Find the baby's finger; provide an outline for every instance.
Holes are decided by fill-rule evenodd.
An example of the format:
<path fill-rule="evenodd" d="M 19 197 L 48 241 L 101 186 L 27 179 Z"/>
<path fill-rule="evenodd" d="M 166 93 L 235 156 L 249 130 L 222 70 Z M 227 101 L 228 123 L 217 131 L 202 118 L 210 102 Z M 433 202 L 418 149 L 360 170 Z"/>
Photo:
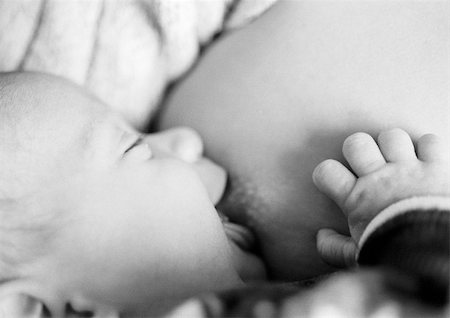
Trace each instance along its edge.
<path fill-rule="evenodd" d="M 317 247 L 319 254 L 325 262 L 333 266 L 342 268 L 355 266 L 356 261 L 356 257 L 357 247 L 354 241 L 351 237 L 340 234 L 333 230 L 329 229 L 320 229 L 317 235 Z"/>
<path fill-rule="evenodd" d="M 329 159 L 320 163 L 313 171 L 313 182 L 319 190 L 330 198 L 343 210 L 345 200 L 346 200 L 353 188 L 356 182 L 356 177 L 342 164 L 338 161 Z"/>
<path fill-rule="evenodd" d="M 353 170 L 359 177 L 373 172 L 384 166 L 386 162 L 378 146 L 373 138 L 368 134 L 359 132 L 347 137 L 343 145 L 343 154 Z"/>
<path fill-rule="evenodd" d="M 398 129 L 394 129 L 381 132 L 378 137 L 378 144 L 381 151 L 386 161 L 391 162 L 401 161 L 408 160 L 416 159 L 416 156 L 413 143 L 408 133 L 401 129 L 396 128 Z"/>
<path fill-rule="evenodd" d="M 425 161 L 441 161 L 450 160 L 450 146 L 445 144 L 442 139 L 437 136 L 433 134 L 426 134 L 419 138 L 417 142 L 417 155 L 420 160 Z"/>

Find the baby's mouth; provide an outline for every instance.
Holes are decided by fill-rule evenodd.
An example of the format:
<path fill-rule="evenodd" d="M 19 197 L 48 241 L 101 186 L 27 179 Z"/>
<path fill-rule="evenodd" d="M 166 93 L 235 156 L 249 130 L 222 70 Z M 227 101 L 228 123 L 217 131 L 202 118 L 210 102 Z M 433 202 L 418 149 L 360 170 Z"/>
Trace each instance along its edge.
<path fill-rule="evenodd" d="M 250 251 L 254 250 L 255 246 L 255 238 L 252 232 L 248 228 L 233 222 L 222 212 L 220 207 L 222 202 L 226 201 L 230 191 L 230 186 L 231 184 L 228 179 L 223 191 L 222 195 L 219 201 L 217 202 L 216 207 L 217 212 L 222 222 L 225 233 L 229 239 L 235 243 L 238 247 L 245 251 Z"/>
<path fill-rule="evenodd" d="M 242 280 L 250 282 L 263 280 L 267 277 L 267 273 L 264 264 L 261 259 L 256 253 L 257 247 L 255 236 L 249 228 L 233 222 L 223 213 L 222 209 L 228 205 L 224 202 L 228 202 L 233 199 L 230 179 L 228 179 L 222 196 L 216 207 L 217 212 L 221 220 L 224 231 L 230 243 L 230 247 L 232 251 L 233 258 L 233 262 Z"/>
<path fill-rule="evenodd" d="M 227 207 L 229 202 L 233 199 L 231 181 L 228 177 L 222 196 L 216 206 L 216 210 L 221 220 L 226 235 L 230 243 L 233 257 L 233 261 L 240 276 L 243 281 L 259 281 L 266 278 L 267 276 L 265 267 L 261 259 L 256 252 L 257 249 L 255 236 L 249 228 L 233 222 L 223 213 L 222 209 Z"/>
<path fill-rule="evenodd" d="M 255 244 L 255 238 L 252 232 L 248 229 L 238 224 L 227 221 L 222 220 L 224 230 L 228 238 L 234 242 L 238 246 L 242 249 L 246 251 L 250 251 L 254 250 Z"/>
<path fill-rule="evenodd" d="M 204 157 L 193 165 L 208 192 L 209 197 L 211 201 L 215 206 L 219 216 L 221 218 L 225 233 L 230 240 L 243 250 L 251 252 L 255 246 L 255 239 L 253 233 L 247 228 L 231 221 L 221 210 L 224 202 L 228 201 L 230 199 L 231 189 L 231 184 L 230 179 L 224 169 Z"/>

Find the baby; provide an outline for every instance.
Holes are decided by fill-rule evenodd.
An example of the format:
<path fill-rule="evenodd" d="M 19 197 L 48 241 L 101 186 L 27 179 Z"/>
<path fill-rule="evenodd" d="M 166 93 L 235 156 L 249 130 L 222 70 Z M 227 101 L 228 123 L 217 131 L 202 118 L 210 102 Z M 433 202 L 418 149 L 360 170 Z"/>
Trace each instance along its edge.
<path fill-rule="evenodd" d="M 205 140 L 205 154 L 229 171 L 228 194 L 219 207 L 228 219 L 250 228 L 255 237 L 258 251 L 263 257 L 269 278 L 284 280 L 299 280 L 336 270 L 323 262 L 316 250 L 316 232 L 322 228 L 332 228 L 343 234 L 348 233 L 347 223 L 334 203 L 316 190 L 310 178 L 314 167 L 326 158 L 342 159 L 339 146 L 347 135 L 363 130 L 373 134 L 390 127 L 403 127 L 415 138 L 430 130 L 449 140 L 448 125 L 450 115 L 448 104 L 448 48 L 449 30 L 447 26 L 449 7 L 447 2 L 387 1 L 282 1 L 264 0 L 168 1 L 162 0 L 140 1 L 16 1 L 0 0 L 0 71 L 38 71 L 59 75 L 81 85 L 121 114 L 133 127 L 143 129 L 150 120 L 162 129 L 187 125 L 198 131 Z M 181 82 L 163 108 L 158 122 L 154 116 L 168 85 L 176 82 Z M 197 62 L 199 51 L 205 52 Z M 193 72 L 185 73 L 195 65 Z"/>
<path fill-rule="evenodd" d="M 207 56 L 201 63 L 207 63 L 218 56 L 219 61 L 212 64 L 217 71 L 217 66 L 226 68 L 218 72 L 211 72 L 211 68 L 200 66 L 199 71 L 205 71 L 214 78 L 203 77 L 194 81 L 191 76 L 186 82 L 185 94 L 173 99 L 167 116 L 163 119 L 161 127 L 177 126 L 181 124 L 191 125 L 200 130 L 207 142 L 207 154 L 225 166 L 235 175 L 243 179 L 232 180 L 232 192 L 222 206 L 232 220 L 250 227 L 257 237 L 257 242 L 267 264 L 271 277 L 282 279 L 298 279 L 330 271 L 330 267 L 325 265 L 320 259 L 315 247 L 316 243 L 315 238 L 318 229 L 325 227 L 332 227 L 342 233 L 346 233 L 347 227 L 345 218 L 341 217 L 337 208 L 328 201 L 315 190 L 310 179 L 312 168 L 322 160 L 329 157 L 335 158 L 342 138 L 351 132 L 366 129 L 373 133 L 387 126 L 397 126 L 429 128 L 430 123 L 439 127 L 448 127 L 442 124 L 448 122 L 448 109 L 446 113 L 439 111 L 447 107 L 440 89 L 444 86 L 447 93 L 446 81 L 440 79 L 446 68 L 442 67 L 442 60 L 448 56 L 442 53 L 445 46 L 441 45 L 433 51 L 433 59 L 418 60 L 398 58 L 396 63 L 380 63 L 390 71 L 383 74 L 381 84 L 388 83 L 389 91 L 377 81 L 360 84 L 363 79 L 371 79 L 376 70 L 383 70 L 372 58 L 385 55 L 371 52 L 371 46 L 347 41 L 358 38 L 344 28 L 348 22 L 351 26 L 351 30 L 363 31 L 367 24 L 361 24 L 359 28 L 355 28 L 348 16 L 340 17 L 345 12 L 353 13 L 349 17 L 360 17 L 357 10 L 348 10 L 344 7 L 334 10 L 311 7 L 312 2 L 304 2 L 286 1 L 281 3 L 260 20 L 243 31 L 249 38 L 240 39 L 241 33 L 237 32 L 234 37 L 227 37 L 218 50 L 210 50 L 211 55 Z M 44 80 L 31 79 L 22 89 L 14 90 L 14 97 L 8 97 L 7 93 L 2 98 L 13 101 L 10 105 L 21 103 L 26 113 L 18 125 L 19 120 L 14 118 L 10 108 L 6 114 L 7 118 L 12 118 L 12 124 L 8 126 L 6 119 L 1 136 L 4 138 L 5 150 L 1 161 L 5 168 L 0 179 L 1 191 L 4 198 L 12 198 L 16 200 L 8 201 L 9 210 L 19 209 L 30 210 L 26 208 L 21 208 L 21 204 L 35 206 L 35 202 L 54 204 L 58 201 L 49 199 L 56 196 L 65 198 L 64 193 L 69 192 L 71 196 L 96 193 L 96 198 L 112 197 L 110 205 L 102 208 L 114 209 L 121 206 L 118 201 L 122 197 L 117 194 L 113 196 L 108 192 L 116 194 L 113 180 L 119 180 L 117 184 L 127 183 L 126 173 L 135 176 L 146 173 L 132 170 L 139 168 L 118 165 L 108 159 L 115 154 L 109 148 L 110 143 L 104 140 L 108 134 L 99 128 L 89 129 L 89 127 L 120 126 L 119 130 L 132 131 L 130 139 L 142 137 L 122 123 L 120 119 L 104 119 L 116 117 L 105 114 L 104 107 L 74 92 L 65 85 L 48 78 Z M 225 218 L 222 222 L 214 211 L 213 206 L 221 195 L 224 185 L 224 179 L 216 175 L 224 175 L 220 168 L 210 165 L 208 161 L 200 158 L 201 144 L 198 138 L 190 132 L 176 130 L 164 135 L 148 136 L 143 137 L 146 142 L 137 141 L 136 145 L 142 145 L 139 149 L 134 147 L 128 151 L 131 145 L 124 146 L 123 152 L 128 154 L 123 156 L 133 162 L 155 155 L 153 162 L 159 162 L 160 155 L 173 163 L 172 157 L 176 158 L 175 168 L 154 170 L 167 171 L 167 175 L 171 175 L 171 171 L 185 171 L 187 161 L 189 169 L 196 170 L 194 179 L 201 177 L 199 188 L 190 184 L 196 181 L 185 180 L 190 191 L 203 194 L 203 199 L 194 200 L 196 206 L 198 202 L 207 201 L 211 213 L 207 213 L 211 222 L 202 231 L 196 222 L 189 223 L 192 219 L 190 213 L 186 214 L 185 233 L 197 233 L 194 237 L 199 241 L 175 240 L 164 239 L 164 243 L 173 242 L 169 246 L 176 247 L 184 243 L 192 248 L 196 243 L 209 244 L 206 250 L 212 254 L 201 264 L 214 273 L 232 272 L 228 275 L 211 275 L 203 274 L 199 279 L 206 284 L 204 288 L 221 286 L 226 287 L 249 277 L 257 278 L 264 276 L 260 261 L 251 254 L 235 247 L 252 251 L 252 235 L 242 227 L 227 223 Z M 346 46 L 335 45 L 341 48 L 350 48 L 350 52 L 357 52 L 354 48 L 369 48 L 371 65 L 369 72 L 365 72 L 364 64 L 350 56 L 345 50 L 339 51 L 340 55 L 334 54 L 324 54 L 328 56 L 340 56 L 343 61 L 359 62 L 357 68 L 327 60 L 316 52 L 328 52 L 316 43 L 334 44 L 330 39 L 334 39 L 339 43 L 350 43 Z M 416 29 L 423 31 L 416 40 L 429 48 L 435 48 L 434 44 L 446 33 L 446 29 L 432 28 L 422 28 L 418 25 Z M 20 66 L 25 69 L 35 61 L 42 61 L 41 51 L 40 38 L 50 34 L 51 25 L 42 23 L 49 28 L 41 32 L 35 32 L 39 37 L 33 44 L 29 54 L 25 56 L 33 58 Z M 409 22 L 387 14 L 382 9 L 380 16 L 391 18 L 388 23 L 379 23 L 390 26 L 392 21 L 399 21 L 399 28 L 394 28 L 402 37 L 388 36 L 397 34 L 390 29 L 387 35 L 382 33 L 384 39 L 392 40 L 392 43 L 400 43 L 397 38 L 406 39 L 401 32 Z M 166 300 L 183 298 L 183 288 L 179 288 L 180 294 L 174 294 L 169 281 L 162 280 L 161 285 L 154 288 L 156 293 Z M 154 217 L 153 225 L 163 223 L 157 228 L 172 238 L 172 232 L 180 234 L 179 225 L 171 227 L 171 220 L 166 231 L 163 220 L 170 219 L 171 213 L 166 213 Z M 324 234 L 330 233 L 325 231 L 319 237 L 320 245 L 326 260 L 330 263 L 344 264 L 349 257 L 334 257 L 327 252 L 327 240 L 322 240 Z M 352 79 L 353 73 L 349 75 L 338 68 L 328 66 L 344 65 L 343 70 L 361 71 L 364 76 L 355 76 L 358 85 L 344 85 L 339 82 L 335 83 L 328 79 Z M 127 187 L 129 197 L 135 199 L 133 203 L 140 207 L 146 207 L 137 197 L 139 192 L 134 189 L 141 180 L 143 189 L 149 185 L 138 178 L 134 179 L 130 176 L 134 186 Z M 170 211 L 174 211 L 179 209 L 201 211 L 207 206 L 190 207 L 181 200 L 167 199 L 168 203 L 179 206 L 178 208 L 171 206 Z M 86 301 L 72 301 L 83 297 L 68 295 L 60 302 L 83 303 L 76 308 L 94 308 L 96 303 L 103 303 L 102 298 L 86 306 Z M 158 277 L 171 278 L 178 284 L 180 280 L 174 274 L 177 270 L 166 265 L 162 270 L 167 270 L 166 276 L 158 272 Z M 15 130 L 21 143 L 31 145 L 23 148 L 18 148 L 11 135 L 11 127 L 22 127 Z M 267 93 L 271 91 L 264 86 L 254 84 L 251 78 L 256 78 L 259 84 L 275 83 L 275 97 Z M 299 23 L 314 23 L 312 27 L 306 28 L 299 27 L 295 32 L 291 32 L 293 20 Z M 412 79 L 423 80 L 427 85 L 414 80 L 412 84 L 392 88 L 392 82 L 401 83 Z M 102 98 L 110 97 L 119 91 L 112 89 L 101 89 Z M 39 82 L 41 86 L 45 82 L 50 83 L 46 89 L 39 87 L 28 93 L 29 85 Z M 88 200 L 79 200 L 67 198 L 65 202 L 85 202 L 86 206 L 93 205 L 101 210 L 99 206 Z M 173 256 L 172 252 L 168 252 L 165 245 L 157 245 L 164 246 L 163 251 L 155 249 L 154 255 Z M 123 108 L 128 108 L 129 96 L 135 95 L 133 90 L 119 103 Z M 344 109 L 335 106 L 341 106 L 333 94 L 346 97 L 342 105 L 351 105 Z M 166 305 L 158 300 L 146 300 L 143 306 Z M 408 45 L 408 53 L 413 54 L 419 52 L 421 57 L 425 55 L 422 50 L 414 50 L 416 45 Z M 126 80 L 121 82 L 134 87 L 141 87 L 140 92 L 147 90 L 133 81 Z M 42 187 L 42 183 L 50 186 L 46 193 L 32 194 Z M 146 122 L 145 116 L 133 116 L 131 121 L 141 123 Z M 97 82 L 107 85 L 111 83 L 115 76 L 110 76 Z M 243 83 L 235 80 L 231 75 L 235 65 L 239 71 L 237 76 Z M 384 42 L 377 46 L 387 52 L 402 52 L 405 50 L 387 50 Z M 387 74 L 401 74 L 401 81 L 393 75 L 390 82 L 383 76 Z M 209 237 L 207 229 L 214 228 L 213 223 L 218 231 L 214 233 L 214 239 Z M 279 61 L 289 68 L 290 73 L 272 63 Z M 14 87 L 16 79 L 10 77 L 4 86 Z M 256 45 L 264 42 L 268 39 L 283 42 L 267 45 Z M 117 173 L 106 173 L 104 167 L 119 168 Z M 188 283 L 195 281 L 195 276 L 189 277 L 186 290 L 195 292 Z M 124 305 L 119 309 L 125 311 L 139 307 L 134 304 L 129 306 Z M 223 63 L 223 56 L 233 56 L 233 63 Z M 347 39 L 341 39 L 329 30 L 342 34 L 350 34 Z M 369 19 L 362 18 L 359 22 L 368 21 L 383 21 L 377 16 Z M 271 56 L 270 63 L 260 63 L 252 70 L 255 62 L 263 61 Z M 40 105 L 32 109 L 25 107 L 31 101 Z M 426 31 L 440 30 L 435 33 L 435 37 L 428 37 Z M 329 23 L 338 21 L 344 32 L 339 27 L 331 27 Z M 99 63 L 107 70 L 115 63 Z M 239 192 L 239 188 L 234 186 L 241 181 L 245 191 Z M 174 189 L 172 183 L 168 190 L 184 191 L 184 186 Z M 170 197 L 165 194 L 172 192 L 164 190 L 158 199 Z M 275 129 L 272 125 L 271 134 L 267 134 L 267 128 L 274 123 L 278 124 Z M 291 75 L 287 81 L 281 82 L 279 76 Z M 138 62 L 137 69 L 142 69 L 142 59 L 132 59 Z M 318 65 L 311 66 L 309 52 Z M 264 94 L 255 94 L 252 87 L 257 87 Z M 205 197 L 204 183 L 208 185 L 209 195 Z M 410 18 L 416 23 L 415 15 L 406 10 Z M 361 95 L 373 104 L 360 102 Z M 221 81 L 230 79 L 231 86 L 224 85 Z M 197 90 L 203 99 L 199 101 L 195 99 Z M 54 52 L 76 52 L 71 50 L 50 50 Z M 167 261 L 170 265 L 180 264 L 177 257 L 177 261 Z M 315 30 L 318 34 L 305 34 L 305 31 Z M 208 85 L 218 88 L 220 95 L 213 95 L 217 92 Z M 237 85 L 243 92 L 233 90 L 233 85 Z M 198 261 L 204 259 L 192 257 L 186 264 L 191 264 L 192 258 Z M 226 232 L 231 239 L 228 242 L 222 232 Z M 230 41 L 232 53 L 237 53 L 236 48 L 240 48 L 239 54 L 230 54 Z M 317 74 L 329 74 L 325 78 L 317 77 Z M 419 88 L 425 88 L 427 92 L 421 95 Z M 425 94 L 429 99 L 414 98 Z M 426 68 L 428 61 L 434 61 L 430 68 Z M 296 92 L 301 92 L 301 99 L 296 99 Z M 401 110 L 408 106 L 408 116 Z M 428 13 L 421 22 L 434 15 Z M 401 99 L 404 95 L 411 96 L 410 100 Z M 116 38 L 116 33 L 110 31 L 109 35 Z M 284 38 L 285 33 L 293 36 L 288 39 Z M 316 129 L 319 119 L 321 124 L 320 130 Z M 434 112 L 429 112 L 423 107 L 432 108 Z M 231 250 L 230 256 L 221 252 Z M 103 52 L 117 52 L 106 48 Z M 23 153 L 17 153 L 15 149 L 23 149 Z M 334 12 L 331 18 L 325 12 Z M 149 200 L 153 209 L 155 200 Z M 103 39 L 99 44 L 110 43 Z M 146 144 L 150 145 L 150 151 L 145 149 Z M 140 105 L 147 105 L 148 99 L 144 101 Z M 220 231 L 223 221 L 225 231 Z M 124 70 L 129 70 L 129 64 L 125 65 Z M 187 147 L 181 146 L 186 144 L 186 140 L 190 140 Z M 111 18 L 111 10 L 105 15 Z M 278 58 L 276 54 L 282 52 L 282 57 Z M 429 79 L 433 79 L 433 85 L 429 85 Z M 82 131 L 86 131 L 86 136 L 78 133 Z M 300 55 L 296 49 L 303 48 Z M 434 19 L 436 24 L 443 19 Z M 47 68 L 54 69 L 50 62 Z M 411 71 L 409 75 L 405 76 L 405 71 Z M 328 83 L 324 94 L 324 83 Z M 125 198 L 122 204 L 129 204 Z M 160 291 L 169 290 L 165 295 Z M 289 19 L 284 19 L 287 11 Z M 22 102 L 16 97 L 25 98 Z M 83 113 L 87 116 L 78 119 Z M 245 58 L 252 59 L 250 64 Z M 65 294 L 57 291 L 58 296 Z M 75 53 L 75 60 L 80 57 Z M 302 46 L 303 40 L 308 44 Z M 177 175 L 176 184 L 180 182 Z M 217 282 L 218 277 L 224 281 Z M 36 199 L 40 196 L 47 199 Z M 126 44 L 121 48 L 129 48 Z M 438 99 L 440 103 L 432 103 Z M 82 106 L 94 104 L 98 106 Z M 100 194 L 99 189 L 106 192 Z M 344 255 L 352 255 L 351 251 Z M 105 184 L 112 185 L 109 189 Z M 369 93 L 364 88 L 370 88 Z M 363 54 L 355 55 L 360 58 Z M 201 271 L 195 270 L 196 275 Z M 215 277 L 211 279 L 202 280 L 210 277 Z M 416 67 L 423 67 L 425 71 Z M 152 180 L 159 179 L 152 176 Z M 325 29 L 321 26 L 330 26 Z M 61 184 L 55 185 L 58 180 Z M 81 211 L 89 208 L 83 207 Z M 217 263 L 211 262 L 213 258 Z M 309 48 L 310 52 L 303 49 Z M 204 238 L 199 233 L 208 237 Z M 13 273 L 8 277 L 14 277 Z M 215 170 L 215 174 L 210 171 Z"/>
<path fill-rule="evenodd" d="M 1 151 L 1 214 L 0 295 L 21 294 L 43 303 L 51 314 L 61 317 L 68 304 L 78 312 L 158 313 L 184 298 L 202 291 L 222 289 L 241 285 L 243 280 L 264 278 L 264 270 L 261 262 L 252 252 L 254 239 L 246 228 L 221 219 L 215 208 L 225 189 L 226 177 L 224 170 L 202 156 L 202 141 L 193 131 L 180 128 L 157 134 L 147 135 L 139 134 L 108 108 L 76 87 L 61 79 L 39 74 L 4 74 L 0 80 Z"/>
<path fill-rule="evenodd" d="M 2 148 L 0 152 L 3 165 L 2 174 L 1 228 L 2 246 L 0 258 L 1 280 L 0 297 L 20 295 L 34 301 L 34 308 L 59 317 L 70 311 L 77 313 L 151 315 L 159 314 L 185 298 L 202 292 L 242 286 L 243 282 L 264 278 L 262 262 L 253 253 L 253 237 L 247 229 L 221 219 L 214 206 L 221 198 L 225 185 L 224 170 L 202 157 L 202 142 L 191 130 L 177 129 L 153 135 L 140 135 L 103 105 L 63 80 L 38 74 L 5 74 L 1 79 Z M 314 181 L 320 190 L 337 202 L 348 218 L 352 236 L 351 241 L 327 229 L 318 234 L 318 250 L 327 262 L 337 265 L 349 264 L 355 261 L 356 245 L 368 222 L 384 208 L 401 199 L 424 194 L 448 196 L 448 163 L 438 139 L 428 135 L 418 141 L 418 159 L 409 136 L 399 129 L 380 134 L 378 146 L 368 134 L 357 134 L 350 137 L 344 145 L 344 153 L 357 177 L 336 161 L 326 161 L 317 167 L 314 174 Z M 404 189 L 411 182 L 417 183 L 417 187 Z"/>

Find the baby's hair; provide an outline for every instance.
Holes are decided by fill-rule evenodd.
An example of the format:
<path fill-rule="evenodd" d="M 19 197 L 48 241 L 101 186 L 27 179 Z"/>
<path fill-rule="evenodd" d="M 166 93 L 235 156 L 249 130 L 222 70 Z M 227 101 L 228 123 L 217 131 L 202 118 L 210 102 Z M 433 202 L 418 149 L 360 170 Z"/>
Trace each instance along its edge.
<path fill-rule="evenodd" d="M 54 235 L 55 225 L 55 211 L 45 211 L 38 205 L 33 204 L 35 198 L 31 199 L 27 198 L 23 200 L 9 199 L 0 199 L 0 284 L 4 282 L 12 280 L 22 275 L 21 270 L 25 265 L 29 264 L 38 258 L 47 250 L 46 246 L 50 243 L 51 239 Z"/>
<path fill-rule="evenodd" d="M 13 279 L 19 274 L 15 272 L 17 267 L 17 247 L 15 243 L 16 239 L 14 237 L 16 232 L 13 223 L 17 223 L 13 219 L 20 215 L 20 213 L 16 208 L 16 201 L 11 199 L 2 199 L 0 202 L 0 283 Z"/>
<path fill-rule="evenodd" d="M 18 137 L 17 132 L 21 130 L 21 126 L 19 122 L 18 109 L 24 107 L 29 103 L 17 102 L 17 95 L 23 93 L 12 86 L 11 82 L 17 76 L 12 73 L 0 75 L 0 159 L 2 166 L 0 172 L 0 203 L 0 214 L 4 214 L 5 204 L 10 208 L 10 204 L 7 204 L 3 201 L 11 201 L 6 199 L 10 197 L 19 182 L 17 175 L 18 173 L 14 167 L 17 162 L 17 155 L 18 151 L 22 151 L 22 144 Z M 0 218 L 0 227 L 3 227 L 3 220 Z M 25 98 L 22 94 L 21 99 Z"/>

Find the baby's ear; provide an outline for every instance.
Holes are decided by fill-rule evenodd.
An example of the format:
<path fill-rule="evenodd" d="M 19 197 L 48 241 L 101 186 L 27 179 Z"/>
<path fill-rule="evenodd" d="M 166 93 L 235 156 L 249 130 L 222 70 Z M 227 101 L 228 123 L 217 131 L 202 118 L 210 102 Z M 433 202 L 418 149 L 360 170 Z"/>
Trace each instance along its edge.
<path fill-rule="evenodd" d="M 14 279 L 12 280 L 0 283 L 0 314 L 5 315 L 1 317 L 39 317 L 50 314 L 53 317 L 63 317 L 65 313 L 65 302 L 60 295 L 47 286 L 41 283 L 27 279 Z"/>

